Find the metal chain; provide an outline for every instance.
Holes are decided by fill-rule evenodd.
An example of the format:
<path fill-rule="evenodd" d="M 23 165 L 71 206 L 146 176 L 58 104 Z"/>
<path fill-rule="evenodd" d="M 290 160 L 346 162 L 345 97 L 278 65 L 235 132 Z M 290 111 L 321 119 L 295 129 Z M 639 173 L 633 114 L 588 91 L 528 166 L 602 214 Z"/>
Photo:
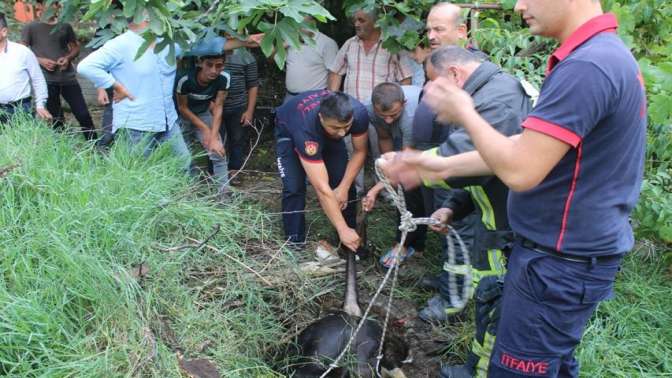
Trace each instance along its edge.
<path fill-rule="evenodd" d="M 391 275 L 393 276 L 387 303 L 385 317 L 376 359 L 376 374 L 380 377 L 380 363 L 383 357 L 383 346 L 389 322 L 393 297 L 393 291 L 396 285 L 400 261 L 399 256 L 400 251 L 406 240 L 408 233 L 416 230 L 418 225 L 438 225 L 439 221 L 430 217 L 414 218 L 412 213 L 407 209 L 403 189 L 400 185 L 395 189 L 380 168 L 380 158 L 375 163 L 375 173 L 391 197 L 400 214 L 400 225 L 401 237 L 392 257 L 392 265 L 385 275 L 377 290 L 371 299 L 362 317 L 343 350 L 319 378 L 325 378 L 333 369 L 338 367 L 340 362 L 349 350 L 358 333 L 366 320 L 372 307 Z M 449 294 L 452 305 L 459 310 L 465 307 L 471 294 L 472 286 L 471 266 L 467 249 L 459 234 L 448 224 L 449 232 L 446 236 L 448 247 L 448 262 L 443 266 L 449 275 Z M 458 242 L 463 263 L 458 265 L 453 238 Z M 460 296 L 458 292 L 457 281 L 457 275 L 463 276 L 463 289 Z"/>

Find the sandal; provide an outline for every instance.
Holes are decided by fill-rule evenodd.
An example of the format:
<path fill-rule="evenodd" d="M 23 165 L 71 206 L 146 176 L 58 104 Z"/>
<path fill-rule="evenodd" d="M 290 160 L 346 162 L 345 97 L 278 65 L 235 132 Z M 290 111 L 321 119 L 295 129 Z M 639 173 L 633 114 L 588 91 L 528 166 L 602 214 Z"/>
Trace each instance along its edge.
<path fill-rule="evenodd" d="M 387 269 L 391 268 L 393 264 L 393 257 L 395 252 L 398 247 L 394 247 L 390 249 L 385 254 L 380 257 L 379 261 L 382 266 Z M 410 257 L 415 253 L 415 249 L 412 247 L 407 247 L 405 253 L 400 253 L 398 257 L 398 264 L 403 263 L 406 259 Z"/>

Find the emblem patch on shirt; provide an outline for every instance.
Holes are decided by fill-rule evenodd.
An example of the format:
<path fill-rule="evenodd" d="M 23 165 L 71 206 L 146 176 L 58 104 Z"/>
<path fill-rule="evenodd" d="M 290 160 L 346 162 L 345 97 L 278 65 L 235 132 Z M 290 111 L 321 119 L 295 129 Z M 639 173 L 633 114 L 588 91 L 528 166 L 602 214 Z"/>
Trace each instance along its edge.
<path fill-rule="evenodd" d="M 305 150 L 306 154 L 310 156 L 314 156 L 317 153 L 319 145 L 317 142 L 311 141 L 306 141 L 305 144 Z"/>

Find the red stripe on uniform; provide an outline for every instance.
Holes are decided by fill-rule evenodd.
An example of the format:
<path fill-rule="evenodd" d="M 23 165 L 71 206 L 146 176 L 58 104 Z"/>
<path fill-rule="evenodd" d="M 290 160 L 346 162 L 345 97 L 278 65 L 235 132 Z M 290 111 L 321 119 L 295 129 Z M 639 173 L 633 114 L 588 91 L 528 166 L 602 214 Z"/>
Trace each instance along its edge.
<path fill-rule="evenodd" d="M 582 145 L 579 145 L 577 149 L 577 154 L 575 167 L 572 182 L 570 188 L 569 194 L 566 201 L 562 220 L 560 232 L 558 238 L 555 249 L 559 252 L 561 252 L 562 245 L 563 243 L 566 230 L 571 203 L 575 194 L 578 179 L 580 172 L 580 165 L 582 157 Z"/>
<path fill-rule="evenodd" d="M 570 130 L 563 127 L 544 120 L 533 116 L 530 116 L 523 122 L 522 127 L 529 129 L 548 135 L 565 143 L 566 143 L 575 148 L 581 143 L 581 137 Z"/>
<path fill-rule="evenodd" d="M 304 161 L 310 163 L 315 164 L 319 163 L 323 163 L 323 160 L 321 159 L 310 159 L 304 156 L 300 153 L 298 149 L 294 148 L 296 149 L 294 149 L 299 158 Z"/>

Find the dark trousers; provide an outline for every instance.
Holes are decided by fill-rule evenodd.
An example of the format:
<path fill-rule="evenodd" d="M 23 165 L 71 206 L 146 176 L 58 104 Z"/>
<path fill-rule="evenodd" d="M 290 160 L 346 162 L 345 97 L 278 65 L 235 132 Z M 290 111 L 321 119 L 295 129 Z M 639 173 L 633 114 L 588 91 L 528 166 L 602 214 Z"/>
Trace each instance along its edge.
<path fill-rule="evenodd" d="M 4 123 L 8 122 L 11 117 L 17 112 L 24 112 L 30 114 L 31 112 L 31 97 L 28 97 L 9 104 L 0 104 L 0 123 Z"/>
<path fill-rule="evenodd" d="M 423 187 L 408 191 L 404 191 L 404 195 L 407 208 L 413 215 L 413 217 L 426 217 L 432 214 L 426 212 L 426 210 L 422 191 Z M 408 233 L 405 244 L 405 247 L 412 247 L 417 251 L 424 251 L 427 232 L 427 225 L 419 225 L 415 231 Z M 396 239 L 398 243 L 401 239 L 401 231 L 397 230 Z M 397 210 L 397 218 L 400 222 L 400 214 Z"/>
<path fill-rule="evenodd" d="M 112 144 L 114 140 L 113 127 L 113 98 L 114 92 L 112 88 L 108 88 L 106 91 L 110 102 L 104 106 L 104 109 L 101 122 L 102 126 L 103 137 L 96 143 L 100 146 L 108 146 Z"/>
<path fill-rule="evenodd" d="M 276 148 L 278 169 L 283 183 L 283 195 L 282 200 L 283 222 L 286 239 L 295 244 L 305 243 L 306 236 L 305 223 L 306 174 L 301 164 L 300 159 L 295 151 L 294 143 L 288 138 L 276 136 Z M 348 161 L 348 157 L 344 141 L 327 141 L 323 148 L 324 163 L 328 172 L 330 188 L 335 188 L 340 184 L 345 172 Z M 342 213 L 347 224 L 352 228 L 356 228 L 356 205 L 355 201 L 356 195 L 354 186 L 351 187 L 348 193 L 348 205 Z"/>
<path fill-rule="evenodd" d="M 600 301 L 610 298 L 613 294 L 613 284 L 621 262 L 621 256 L 615 256 L 604 261 L 584 262 L 569 261 L 524 247 L 517 242 L 509 259 L 508 271 L 505 278 L 500 320 L 497 330 L 497 336 L 489 367 L 489 377 L 579 377 L 579 367 L 573 353 L 580 342 L 586 325 Z"/>
<path fill-rule="evenodd" d="M 61 95 L 70 106 L 72 112 L 80 125 L 86 139 L 91 140 L 96 139 L 95 128 L 80 87 L 77 82 L 65 84 L 51 83 L 47 83 L 48 91 L 47 110 L 51 113 L 54 118 L 54 126 L 59 129 L 63 128 L 64 118 L 63 110 L 61 104 Z"/>
<path fill-rule="evenodd" d="M 245 153 L 248 147 L 249 134 L 247 126 L 242 125 L 240 121 L 243 113 L 246 111 L 244 107 L 228 110 L 224 110 L 223 115 L 223 119 L 224 127 L 220 127 L 220 131 L 222 140 L 226 140 L 226 146 L 229 162 L 229 169 L 236 170 L 241 169 L 244 162 Z"/>

